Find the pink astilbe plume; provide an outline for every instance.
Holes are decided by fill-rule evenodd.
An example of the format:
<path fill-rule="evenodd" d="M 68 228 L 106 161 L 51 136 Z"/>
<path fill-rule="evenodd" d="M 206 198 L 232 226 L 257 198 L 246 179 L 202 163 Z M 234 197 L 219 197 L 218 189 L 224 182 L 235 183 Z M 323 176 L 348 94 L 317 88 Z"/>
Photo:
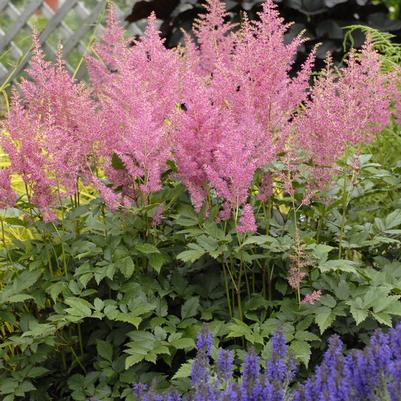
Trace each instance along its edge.
<path fill-rule="evenodd" d="M 244 233 L 255 232 L 257 231 L 257 227 L 254 215 L 252 206 L 248 204 L 246 204 L 243 209 L 242 214 L 242 215 L 236 229 L 238 233 Z"/>
<path fill-rule="evenodd" d="M 56 65 L 45 61 L 36 36 L 34 36 L 34 54 L 27 72 L 29 80 L 23 79 L 20 85 L 20 95 L 14 94 L 11 109 L 3 125 L 7 133 L 1 137 L 1 145 L 9 156 L 12 172 L 21 175 L 27 187 L 29 200 L 41 210 L 45 219 L 54 219 L 53 207 L 58 205 L 62 198 L 69 196 L 75 192 L 78 178 L 88 179 L 87 158 L 92 152 L 94 144 L 99 138 L 100 132 L 94 104 L 87 89 L 81 84 L 76 84 L 65 69 L 60 57 Z"/>
<path fill-rule="evenodd" d="M 314 52 L 308 59 L 297 76 L 291 79 L 289 74 L 296 55 L 297 47 L 304 41 L 300 36 L 286 46 L 284 39 L 288 27 L 284 24 L 271 0 L 265 3 L 259 22 L 245 21 L 243 28 L 235 34 L 230 33 L 232 26 L 224 21 L 226 15 L 222 4 L 217 0 L 210 0 L 207 4 L 207 13 L 197 25 L 195 31 L 198 41 L 198 47 L 188 40 L 184 61 L 186 66 L 184 80 L 183 101 L 187 110 L 180 113 L 174 123 L 175 133 L 174 151 L 180 177 L 188 189 L 197 210 L 199 210 L 211 187 L 219 197 L 234 210 L 247 202 L 249 188 L 256 170 L 276 160 L 284 145 L 286 136 L 290 129 L 290 121 L 298 104 L 306 99 L 308 92 L 308 80 L 313 64 Z"/>
<path fill-rule="evenodd" d="M 11 186 L 10 169 L 0 169 L 0 209 L 12 207 L 14 206 L 17 198 L 16 194 L 13 190 Z"/>
<path fill-rule="evenodd" d="M 214 153 L 225 131 L 228 127 L 223 125 L 225 121 L 220 118 L 219 110 L 213 107 L 210 100 L 210 92 L 208 87 L 204 85 L 202 79 L 189 72 L 183 77 L 184 81 L 182 100 L 184 109 L 181 109 L 176 112 L 173 119 L 174 133 L 174 156 L 178 169 L 179 175 L 183 183 L 187 188 L 191 196 L 192 201 L 197 211 L 201 209 L 203 203 L 207 196 L 208 188 L 208 176 L 206 170 L 207 166 L 212 166 L 214 158 Z"/>
<path fill-rule="evenodd" d="M 100 153 L 105 160 L 104 169 L 107 177 L 112 182 L 114 187 L 122 187 L 122 195 L 137 199 L 139 193 L 148 193 L 161 190 L 161 175 L 167 168 L 167 161 L 171 155 L 169 135 L 169 119 L 178 103 L 179 83 L 178 75 L 180 71 L 178 54 L 174 51 L 165 48 L 156 28 L 156 22 L 154 14 L 149 18 L 147 30 L 142 38 L 131 46 L 123 37 L 121 29 L 115 21 L 114 10 L 110 7 L 109 24 L 105 35 L 95 49 L 101 59 L 89 58 L 88 63 L 90 76 L 98 101 L 101 118 L 104 122 L 104 129 L 107 133 L 100 147 Z M 124 166 L 117 170 L 112 162 L 116 154 Z M 112 40 L 116 41 L 112 45 L 108 42 Z"/>
<path fill-rule="evenodd" d="M 195 41 L 185 34 L 185 49 L 166 49 L 158 31 L 155 14 L 149 17 L 148 27 L 140 40 L 128 40 L 118 23 L 113 7 L 109 8 L 107 29 L 87 62 L 92 90 L 74 82 L 65 69 L 61 59 L 54 65 L 45 61 L 36 37 L 33 60 L 28 70 L 29 79 L 22 81 L 20 95 L 14 95 L 12 110 L 4 123 L 8 134 L 2 136 L 0 144 L 11 160 L 10 172 L 20 174 L 27 185 L 29 199 L 49 218 L 61 199 L 74 193 L 78 177 L 93 183 L 111 209 L 136 202 L 148 203 L 149 194 L 161 190 L 169 158 L 177 164 L 177 176 L 185 186 L 197 211 L 217 204 L 222 206 L 217 219 L 227 219 L 241 211 L 237 229 L 241 233 L 257 230 L 249 196 L 256 172 L 271 171 L 273 162 L 284 162 L 287 168 L 273 178 L 270 174 L 257 183 L 260 187 L 258 200 L 264 202 L 272 195 L 273 180 L 281 179 L 286 190 L 292 193 L 294 179 L 301 175 L 311 187 L 304 203 L 330 180 L 336 162 L 348 146 L 369 142 L 389 123 L 391 103 L 400 116 L 400 73 L 382 74 L 379 56 L 368 41 L 360 52 L 352 52 L 344 68 L 335 72 L 330 63 L 311 87 L 310 82 L 315 56 L 313 50 L 296 75 L 293 70 L 298 47 L 306 40 L 301 33 L 289 43 L 284 39 L 290 25 L 284 23 L 273 0 L 266 0 L 256 22 L 245 20 L 236 32 L 221 1 L 207 0 L 205 12 L 194 25 Z M 9 191 L 7 173 L 2 171 L 1 188 L 8 200 L 13 199 Z M 101 180 L 92 174 L 93 163 L 106 176 Z"/>
<path fill-rule="evenodd" d="M 295 143 L 306 152 L 306 158 L 313 161 L 313 178 L 318 188 L 323 185 L 332 177 L 334 165 L 348 146 L 371 142 L 378 133 L 388 125 L 391 114 L 390 105 L 395 94 L 392 87 L 387 81 L 388 77 L 380 72 L 381 64 L 380 57 L 368 40 L 360 52 L 351 52 L 346 67 L 341 70 L 340 74 L 334 73 L 329 59 L 326 69 L 318 78 L 313 87 L 310 98 L 306 103 L 306 111 L 298 116 L 294 121 L 295 135 Z"/>
<path fill-rule="evenodd" d="M 312 293 L 305 295 L 305 296 L 301 302 L 301 304 L 314 304 L 320 300 L 322 294 L 320 290 L 316 290 L 318 291 L 313 291 Z"/>
<path fill-rule="evenodd" d="M 201 15 L 194 23 L 194 32 L 201 49 L 199 56 L 201 70 L 207 75 L 213 73 L 216 63 L 230 64 L 230 60 L 234 42 L 233 37 L 230 33 L 235 25 L 227 22 L 228 14 L 223 3 L 219 0 L 207 0 L 205 6 L 206 13 Z"/>

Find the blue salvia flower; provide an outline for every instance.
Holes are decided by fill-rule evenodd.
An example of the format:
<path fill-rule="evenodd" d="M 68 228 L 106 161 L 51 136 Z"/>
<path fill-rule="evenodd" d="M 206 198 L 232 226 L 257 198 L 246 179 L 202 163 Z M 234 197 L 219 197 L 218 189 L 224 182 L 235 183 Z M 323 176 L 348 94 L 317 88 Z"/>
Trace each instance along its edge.
<path fill-rule="evenodd" d="M 232 379 L 233 373 L 233 355 L 231 351 L 225 350 L 220 348 L 218 354 L 218 368 L 221 379 L 225 382 L 226 382 Z"/>
<path fill-rule="evenodd" d="M 191 383 L 194 385 L 198 385 L 202 383 L 207 383 L 209 379 L 210 369 L 209 359 L 211 351 L 212 343 L 212 336 L 208 328 L 205 324 L 197 338 L 196 347 L 197 351 L 197 355 L 193 363 L 191 373 Z"/>
<path fill-rule="evenodd" d="M 264 375 L 261 373 L 259 357 L 253 352 L 246 355 L 243 366 L 242 377 L 237 380 L 233 379 L 233 355 L 230 351 L 219 350 L 216 369 L 217 377 L 212 372 L 209 362 L 212 340 L 210 333 L 204 328 L 198 337 L 197 344 L 198 353 L 192 368 L 192 379 L 193 389 L 189 396 L 184 397 L 184 401 L 401 401 L 401 324 L 386 334 L 378 332 L 371 337 L 370 344 L 362 351 L 355 351 L 344 356 L 342 343 L 339 337 L 332 337 L 322 362 L 305 382 L 288 392 L 288 385 L 295 373 L 295 363 L 288 355 L 283 334 L 279 333 L 274 336 L 272 343 L 273 352 L 271 360 L 266 363 Z M 134 390 L 136 401 L 183 401 L 179 394 L 168 393 L 163 397 L 149 390 L 144 385 L 135 385 Z"/>
<path fill-rule="evenodd" d="M 200 352 L 204 353 L 208 356 L 210 356 L 211 349 L 212 345 L 212 335 L 210 331 L 208 329 L 208 325 L 204 324 L 200 333 L 197 338 L 196 347 L 198 353 Z"/>
<path fill-rule="evenodd" d="M 259 399 L 262 388 L 260 380 L 260 368 L 259 359 L 253 350 L 251 353 L 246 354 L 243 366 L 242 380 L 241 387 L 241 401 L 256 401 Z"/>
<path fill-rule="evenodd" d="M 286 360 L 287 354 L 287 349 L 284 334 L 281 332 L 277 332 L 272 339 L 272 356 L 266 367 L 266 376 L 269 381 L 273 383 L 283 383 L 287 376 L 288 372 L 288 368 Z"/>
<path fill-rule="evenodd" d="M 387 390 L 391 401 L 401 401 L 401 361 L 392 361 L 388 367 L 390 377 L 387 383 Z"/>

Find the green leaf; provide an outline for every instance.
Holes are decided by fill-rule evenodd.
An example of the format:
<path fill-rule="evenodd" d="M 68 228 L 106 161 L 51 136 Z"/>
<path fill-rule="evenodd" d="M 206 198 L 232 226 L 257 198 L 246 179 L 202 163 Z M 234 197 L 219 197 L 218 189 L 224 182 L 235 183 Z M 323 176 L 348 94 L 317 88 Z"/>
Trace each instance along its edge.
<path fill-rule="evenodd" d="M 136 364 L 140 362 L 144 359 L 145 355 L 139 354 L 134 354 L 127 357 L 126 356 L 125 363 L 125 369 L 127 369 Z"/>
<path fill-rule="evenodd" d="M 199 301 L 199 297 L 190 297 L 182 306 L 181 311 L 181 315 L 182 319 L 184 319 L 195 316 L 196 315 L 198 311 L 200 306 Z"/>
<path fill-rule="evenodd" d="M 156 246 L 152 244 L 148 243 L 139 243 L 135 245 L 136 250 L 137 250 L 141 253 L 147 255 L 156 253 L 160 253 L 160 252 Z"/>
<path fill-rule="evenodd" d="M 392 327 L 392 320 L 390 315 L 386 313 L 382 312 L 383 313 L 374 313 L 372 312 L 373 317 L 380 323 L 381 323 L 388 326 L 388 327 Z"/>
<path fill-rule="evenodd" d="M 401 209 L 396 209 L 398 210 L 395 210 L 388 215 L 386 217 L 384 222 L 385 226 L 385 229 L 391 229 L 400 225 L 401 225 Z"/>
<path fill-rule="evenodd" d="M 75 316 L 84 317 L 90 317 L 91 315 L 91 309 L 92 305 L 87 301 L 81 298 L 75 297 L 68 297 L 70 298 L 66 298 L 64 302 L 71 307 L 66 309 L 67 313 L 68 313 Z"/>
<path fill-rule="evenodd" d="M 113 153 L 112 158 L 112 162 L 111 160 L 112 167 L 116 170 L 121 170 L 125 168 L 124 162 L 121 159 L 116 153 Z"/>
<path fill-rule="evenodd" d="M 181 338 L 171 341 L 171 345 L 177 349 L 186 349 L 190 350 L 195 348 L 195 343 L 193 339 L 191 338 Z"/>
<path fill-rule="evenodd" d="M 306 248 L 308 249 L 312 249 L 313 254 L 321 263 L 325 263 L 327 261 L 329 252 L 334 249 L 333 247 L 328 245 L 322 244 L 313 244 L 313 247 L 312 245 Z"/>
<path fill-rule="evenodd" d="M 8 302 L 12 303 L 16 303 L 23 302 L 29 299 L 34 299 L 31 295 L 25 294 L 18 294 L 11 296 L 8 300 Z"/>
<path fill-rule="evenodd" d="M 162 267 L 165 261 L 165 260 L 162 254 L 160 253 L 156 253 L 148 255 L 148 258 L 150 266 L 158 273 L 160 273 Z"/>
<path fill-rule="evenodd" d="M 96 343 L 97 351 L 98 355 L 102 357 L 104 359 L 110 362 L 112 362 L 113 347 L 112 346 L 109 342 L 98 339 Z"/>
<path fill-rule="evenodd" d="M 79 277 L 79 281 L 85 289 L 88 283 L 93 277 L 93 273 L 91 272 L 83 274 Z"/>
<path fill-rule="evenodd" d="M 132 278 L 131 277 L 135 270 L 135 266 L 134 262 L 130 256 L 127 256 L 122 259 L 121 259 L 116 263 L 122 273 L 126 279 Z"/>
<path fill-rule="evenodd" d="M 104 307 L 104 301 L 99 298 L 95 298 L 94 301 L 94 306 L 96 311 L 101 311 Z"/>
<path fill-rule="evenodd" d="M 196 249 L 187 250 L 182 252 L 177 255 L 177 259 L 178 259 L 184 262 L 192 262 L 192 263 L 199 259 L 199 258 L 205 254 L 205 250 L 201 248 L 200 248 L 195 250 Z"/>
<path fill-rule="evenodd" d="M 29 372 L 27 376 L 27 377 L 32 378 L 36 378 L 45 375 L 48 371 L 49 373 L 49 369 L 42 367 L 36 366 L 38 367 L 33 367 Z"/>
<path fill-rule="evenodd" d="M 333 271 L 342 271 L 348 273 L 352 273 L 356 275 L 360 275 L 359 274 L 356 268 L 358 265 L 356 262 L 348 260 L 340 259 L 336 259 L 338 260 L 329 260 L 325 262 L 318 265 L 319 270 L 323 273 L 325 273 Z"/>
<path fill-rule="evenodd" d="M 289 350 L 295 355 L 295 358 L 303 362 L 306 367 L 307 367 L 310 359 L 311 353 L 311 347 L 309 343 L 305 341 L 295 340 L 290 344 Z"/>
<path fill-rule="evenodd" d="M 370 311 L 361 309 L 353 305 L 351 305 L 350 310 L 353 317 L 357 325 L 358 325 L 364 321 L 368 316 L 369 312 Z"/>
<path fill-rule="evenodd" d="M 229 324 L 228 328 L 229 332 L 227 336 L 229 338 L 244 337 L 248 337 L 252 335 L 252 331 L 250 327 L 248 325 L 241 321 L 237 319 L 233 319 L 233 322 Z"/>
<path fill-rule="evenodd" d="M 315 316 L 315 322 L 319 327 L 321 334 L 323 334 L 326 329 L 332 324 L 336 317 L 336 316 L 332 311 L 331 309 L 324 307 L 320 308 L 319 308 Z"/>
<path fill-rule="evenodd" d="M 397 301 L 392 303 L 385 309 L 384 313 L 385 312 L 392 315 L 401 316 L 401 302 L 399 301 Z"/>
<path fill-rule="evenodd" d="M 300 330 L 302 331 L 296 331 L 295 334 L 295 339 L 302 341 L 320 341 L 320 337 L 313 333 L 306 331 Z"/>
<path fill-rule="evenodd" d="M 137 328 L 142 321 L 142 318 L 140 317 L 135 313 L 124 313 L 116 311 L 114 311 L 110 313 L 109 312 L 108 316 L 111 320 L 124 322 L 129 323 L 133 325 Z"/>
<path fill-rule="evenodd" d="M 193 360 L 191 359 L 181 365 L 180 367 L 172 378 L 172 380 L 179 379 L 187 378 L 190 377 L 192 368 Z"/>
<path fill-rule="evenodd" d="M 243 247 L 247 245 L 255 244 L 257 245 L 261 245 L 265 244 L 269 242 L 269 236 L 265 235 L 257 236 L 253 235 L 255 236 L 250 236 L 245 239 L 245 240 L 241 245 L 241 247 Z"/>
<path fill-rule="evenodd" d="M 204 235 L 200 235 L 196 240 L 199 245 L 208 252 L 212 252 L 217 249 L 217 248 L 219 244 L 217 240 L 211 237 L 208 237 Z"/>
<path fill-rule="evenodd" d="M 50 295 L 53 301 L 56 302 L 57 299 L 60 294 L 61 293 L 67 288 L 67 284 L 66 283 L 62 281 L 58 281 L 50 286 L 47 290 L 47 291 Z"/>

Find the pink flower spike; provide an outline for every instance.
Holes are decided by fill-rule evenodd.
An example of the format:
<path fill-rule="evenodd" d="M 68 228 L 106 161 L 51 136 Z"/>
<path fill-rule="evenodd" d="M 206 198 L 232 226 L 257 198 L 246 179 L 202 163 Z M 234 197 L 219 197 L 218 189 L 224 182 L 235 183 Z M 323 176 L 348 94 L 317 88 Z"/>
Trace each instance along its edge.
<path fill-rule="evenodd" d="M 316 290 L 318 291 L 314 291 L 311 293 L 306 295 L 301 302 L 301 304 L 312 304 L 312 305 L 320 299 L 322 294 L 320 290 Z"/>
<path fill-rule="evenodd" d="M 244 233 L 255 232 L 257 231 L 257 227 L 253 211 L 252 206 L 248 204 L 246 204 L 243 209 L 243 212 L 240 220 L 238 226 L 237 224 L 236 231 L 239 233 Z"/>

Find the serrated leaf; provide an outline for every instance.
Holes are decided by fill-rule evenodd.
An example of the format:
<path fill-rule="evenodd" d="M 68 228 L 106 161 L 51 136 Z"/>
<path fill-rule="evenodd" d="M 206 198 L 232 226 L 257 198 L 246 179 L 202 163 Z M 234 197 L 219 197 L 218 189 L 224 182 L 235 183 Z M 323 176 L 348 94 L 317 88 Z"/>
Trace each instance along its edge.
<path fill-rule="evenodd" d="M 192 297 L 185 301 L 185 302 L 182 306 L 181 311 L 181 315 L 182 319 L 184 319 L 195 316 L 198 312 L 200 304 L 199 303 L 199 297 Z"/>
<path fill-rule="evenodd" d="M 315 322 L 318 326 L 320 330 L 321 334 L 323 334 L 326 329 L 332 324 L 336 317 L 334 313 L 328 308 L 320 308 L 320 310 L 315 316 Z"/>
<path fill-rule="evenodd" d="M 81 298 L 75 297 L 69 297 L 64 300 L 65 303 L 71 307 L 72 308 L 67 308 L 66 311 L 70 314 L 75 316 L 86 317 L 90 317 L 91 315 L 91 309 L 92 305 L 87 301 Z"/>
<path fill-rule="evenodd" d="M 182 252 L 177 255 L 177 259 L 178 259 L 184 262 L 194 262 L 204 255 L 205 254 L 205 250 L 201 249 L 196 249 L 198 250 L 190 249 L 192 250 L 187 250 Z"/>
<path fill-rule="evenodd" d="M 358 325 L 363 322 L 367 318 L 369 313 L 368 310 L 364 310 L 352 305 L 350 308 L 350 311 L 357 325 Z"/>
<path fill-rule="evenodd" d="M 148 258 L 150 266 L 158 273 L 160 273 L 162 267 L 165 261 L 165 260 L 162 254 L 160 253 L 156 253 L 148 255 Z"/>
<path fill-rule="evenodd" d="M 45 375 L 48 371 L 49 373 L 49 369 L 42 367 L 36 366 L 38 367 L 33 367 L 29 372 L 27 376 L 27 377 L 32 378 L 36 378 Z"/>
<path fill-rule="evenodd" d="M 96 342 L 96 346 L 98 355 L 102 357 L 104 359 L 110 362 L 112 362 L 113 347 L 112 346 L 109 342 L 98 339 Z"/>
<path fill-rule="evenodd" d="M 309 343 L 305 341 L 295 340 L 290 344 L 289 350 L 295 355 L 295 358 L 303 362 L 306 367 L 307 367 L 310 359 L 311 351 L 311 347 Z"/>
<path fill-rule="evenodd" d="M 175 374 L 172 378 L 172 380 L 179 379 L 187 378 L 190 377 L 192 368 L 193 361 L 192 359 L 182 364 Z"/>
<path fill-rule="evenodd" d="M 8 300 L 8 302 L 12 303 L 16 303 L 23 302 L 29 299 L 34 299 L 31 295 L 25 294 L 18 294 L 11 296 Z"/>
<path fill-rule="evenodd" d="M 79 278 L 79 281 L 85 289 L 88 283 L 93 277 L 93 273 L 89 272 L 91 273 L 86 273 L 81 275 Z"/>
<path fill-rule="evenodd" d="M 127 369 L 143 360 L 144 359 L 144 355 L 138 354 L 132 354 L 134 355 L 129 355 L 125 360 L 125 369 Z"/>
<path fill-rule="evenodd" d="M 401 225 L 401 209 L 396 209 L 398 210 L 395 210 L 388 215 L 386 217 L 384 221 L 385 227 L 385 229 L 391 229 L 400 225 Z"/>
<path fill-rule="evenodd" d="M 94 306 L 96 311 L 101 311 L 104 307 L 104 301 L 99 298 L 95 298 L 94 302 Z"/>
<path fill-rule="evenodd" d="M 146 255 L 149 255 L 155 253 L 160 253 L 159 249 L 154 245 L 149 243 L 143 243 L 141 244 L 136 244 L 135 247 L 138 251 Z"/>
<path fill-rule="evenodd" d="M 134 262 L 130 256 L 127 256 L 121 259 L 116 263 L 122 273 L 126 279 L 132 278 L 131 277 L 135 270 L 135 266 Z"/>
<path fill-rule="evenodd" d="M 302 341 L 320 341 L 320 337 L 313 333 L 306 331 L 300 330 L 302 331 L 296 331 L 295 334 L 295 339 Z"/>
<path fill-rule="evenodd" d="M 255 244 L 257 245 L 261 245 L 265 244 L 269 242 L 269 236 L 265 235 L 257 236 L 253 235 L 246 238 L 244 242 L 241 245 L 241 247 L 243 247 L 247 245 Z"/>
<path fill-rule="evenodd" d="M 338 259 L 336 260 L 329 260 L 325 262 L 318 265 L 319 270 L 323 273 L 325 273 L 333 271 L 341 271 L 349 273 L 352 273 L 356 275 L 360 275 L 359 274 L 356 268 L 358 265 L 357 263 L 349 260 L 342 259 Z"/>
<path fill-rule="evenodd" d="M 193 339 L 191 338 L 178 338 L 180 339 L 176 339 L 170 342 L 171 345 L 177 349 L 194 349 L 195 347 L 195 343 Z"/>
<path fill-rule="evenodd" d="M 142 320 L 142 318 L 133 313 L 124 313 L 116 311 L 109 313 L 108 317 L 112 320 L 125 322 L 134 325 L 137 329 Z"/>
<path fill-rule="evenodd" d="M 390 315 L 386 313 L 383 312 L 379 313 L 373 313 L 372 311 L 372 316 L 380 323 L 384 324 L 389 327 L 392 327 L 392 320 Z"/>

